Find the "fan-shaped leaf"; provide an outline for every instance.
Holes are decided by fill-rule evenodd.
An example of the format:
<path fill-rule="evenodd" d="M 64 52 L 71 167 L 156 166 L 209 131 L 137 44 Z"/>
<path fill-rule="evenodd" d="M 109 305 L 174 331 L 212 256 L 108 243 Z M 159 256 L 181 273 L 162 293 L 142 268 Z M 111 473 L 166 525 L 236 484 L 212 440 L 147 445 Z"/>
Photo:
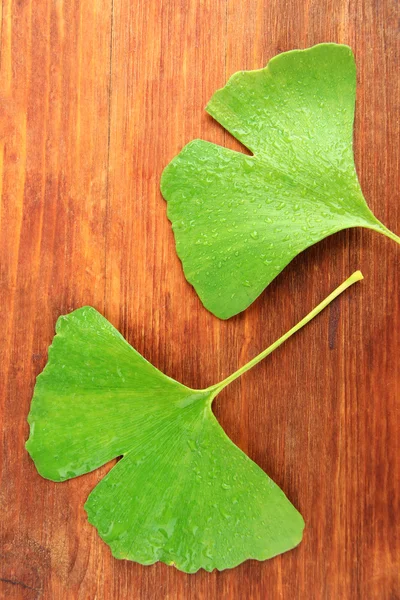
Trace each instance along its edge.
<path fill-rule="evenodd" d="M 303 250 L 337 231 L 351 227 L 369 227 L 400 241 L 378 221 L 368 208 L 359 185 L 354 165 L 352 142 L 356 81 L 356 72 L 353 54 L 349 47 L 335 44 L 322 44 L 306 50 L 296 50 L 275 56 L 263 70 L 234 73 L 225 86 L 214 94 L 206 108 L 207 112 L 252 152 L 253 157 L 201 140 L 190 142 L 164 170 L 161 185 L 162 194 L 168 202 L 168 214 L 174 230 L 177 252 L 182 261 L 186 278 L 195 288 L 206 308 L 224 320 L 247 308 L 291 260 Z"/>
<path fill-rule="evenodd" d="M 187 572 L 230 568 L 249 558 L 263 560 L 295 547 L 302 538 L 303 519 L 284 494 L 262 470 L 231 442 L 218 423 L 211 410 L 211 403 L 220 390 L 253 366 L 309 321 L 343 290 L 362 277 L 358 271 L 297 325 L 274 344 L 225 380 L 204 390 L 190 389 L 161 373 L 130 346 L 112 325 L 93 308 L 85 307 L 59 318 L 47 365 L 37 380 L 29 418 L 31 430 L 27 448 L 42 476 L 55 481 L 62 481 L 89 472 L 119 456 L 124 456 L 91 493 L 85 505 L 89 521 L 97 527 L 100 535 L 110 546 L 114 556 L 147 564 L 162 561 Z"/>

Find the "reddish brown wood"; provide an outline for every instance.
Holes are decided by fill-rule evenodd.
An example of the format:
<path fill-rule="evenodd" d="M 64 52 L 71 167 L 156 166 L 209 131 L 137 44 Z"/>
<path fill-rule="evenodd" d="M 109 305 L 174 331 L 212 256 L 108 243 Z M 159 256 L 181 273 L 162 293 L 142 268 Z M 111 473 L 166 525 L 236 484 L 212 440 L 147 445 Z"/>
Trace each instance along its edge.
<path fill-rule="evenodd" d="M 400 234 L 399 175 L 400 44 L 398 3 L 391 0 L 244 0 L 94 0 L 87 2 L 56 0 L 3 0 L 1 13 L 0 148 L 1 233 L 0 246 L 1 365 L 0 598 L 57 599 L 208 599 L 393 600 L 400 597 L 400 450 L 399 446 L 400 324 L 399 248 L 392 242 L 369 231 L 342 232 L 298 257 L 244 314 L 222 323 L 205 310 L 182 274 L 159 186 L 160 171 L 185 143 L 197 136 L 238 149 L 237 143 L 202 110 L 210 96 L 236 70 L 262 67 L 275 53 L 324 41 L 349 42 L 357 58 L 358 82 L 355 142 L 357 168 L 367 200 L 378 217 Z M 304 540 L 298 549 L 265 563 L 250 561 L 231 571 L 188 576 L 162 564 L 146 567 L 113 559 L 85 517 L 82 503 L 109 466 L 82 478 L 58 485 L 41 479 L 23 447 L 28 434 L 26 419 L 36 374 L 43 368 L 57 315 L 89 303 L 104 313 L 140 352 L 168 374 L 196 388 L 216 382 L 263 349 L 358 267 L 366 278 L 268 360 L 234 384 L 217 400 L 215 411 L 231 438 L 267 471 L 300 509 L 307 523 Z"/>

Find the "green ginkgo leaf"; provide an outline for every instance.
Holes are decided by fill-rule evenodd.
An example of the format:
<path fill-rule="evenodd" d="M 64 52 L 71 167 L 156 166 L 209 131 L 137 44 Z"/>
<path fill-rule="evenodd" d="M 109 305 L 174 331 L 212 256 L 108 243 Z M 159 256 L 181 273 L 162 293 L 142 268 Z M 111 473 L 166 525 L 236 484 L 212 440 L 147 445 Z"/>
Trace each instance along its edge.
<path fill-rule="evenodd" d="M 38 377 L 29 416 L 30 436 L 26 446 L 41 476 L 56 481 L 61 481 L 87 473 L 119 456 L 123 457 L 90 494 L 85 506 L 90 521 L 111 549 L 114 556 L 147 564 L 162 561 L 186 572 L 231 568 L 249 558 L 264 560 L 295 547 L 301 540 L 304 523 L 301 516 L 274 482 L 227 437 L 211 410 L 212 401 L 225 386 L 255 365 L 309 321 L 346 288 L 363 277 L 358 271 L 339 287 L 298 324 L 266 350 L 225 380 L 204 390 L 193 390 L 164 375 L 132 348 L 112 325 L 92 307 L 85 307 L 59 318 L 46 367 Z"/>
<path fill-rule="evenodd" d="M 308 247 L 340 230 L 352 227 L 366 227 L 378 231 L 399 242 L 398 238 L 376 219 L 366 204 L 355 171 L 352 143 L 356 82 L 356 72 L 353 54 L 348 45 L 322 44 L 305 50 L 296 50 L 275 56 L 264 69 L 235 73 L 224 87 L 215 93 L 206 108 L 207 112 L 252 152 L 252 157 L 199 139 L 189 143 L 164 171 L 161 182 L 161 191 L 168 204 L 168 215 L 174 230 L 177 252 L 182 262 L 186 278 L 193 285 L 205 307 L 220 318 L 226 319 L 246 309 L 294 257 Z"/>

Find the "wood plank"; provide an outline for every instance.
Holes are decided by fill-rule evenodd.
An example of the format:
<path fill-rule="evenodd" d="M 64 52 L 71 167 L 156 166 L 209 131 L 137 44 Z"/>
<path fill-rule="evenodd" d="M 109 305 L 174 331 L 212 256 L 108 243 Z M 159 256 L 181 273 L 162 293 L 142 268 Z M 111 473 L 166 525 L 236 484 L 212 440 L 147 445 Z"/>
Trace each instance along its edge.
<path fill-rule="evenodd" d="M 1 332 L 2 372 L 1 412 L 3 425 L 2 445 L 1 506 L 6 517 L 1 525 L 1 597 L 31 597 L 66 598 L 66 590 L 78 590 L 88 568 L 97 569 L 102 561 L 95 547 L 90 551 L 95 534 L 87 526 L 81 505 L 89 490 L 85 481 L 78 481 L 56 488 L 38 477 L 24 447 L 28 432 L 26 417 L 35 376 L 43 367 L 57 316 L 85 303 L 104 309 L 106 183 L 108 170 L 111 5 L 109 0 L 83 5 L 79 2 L 19 2 L 4 0 L 2 16 L 1 93 L 3 99 L 1 119 L 3 150 L 1 229 L 1 301 L 5 322 Z M 97 584 L 90 578 L 83 589 L 91 590 L 86 597 L 92 597 Z"/>
<path fill-rule="evenodd" d="M 0 598 L 89 599 L 305 599 L 391 600 L 400 597 L 400 454 L 399 450 L 400 322 L 399 248 L 374 232 L 352 230 L 335 235 L 298 257 L 246 312 L 224 323 L 208 313 L 184 278 L 158 183 L 163 168 L 185 143 L 198 137 L 240 150 L 241 146 L 202 110 L 210 97 L 235 70 L 261 68 L 275 53 L 328 40 L 351 44 L 357 58 L 358 80 L 355 138 L 356 163 L 364 193 L 374 213 L 399 234 L 400 210 L 396 194 L 400 181 L 400 104 L 398 6 L 390 0 L 307 0 L 301 3 L 290 0 L 137 0 L 95 0 L 91 3 L 57 0 L 2 0 L 0 87 L 0 301 L 4 314 L 0 347 L 3 370 L 0 382 L 1 440 L 0 507 Z M 40 478 L 23 447 L 29 431 L 26 422 L 35 376 L 43 367 L 57 316 L 88 303 L 104 313 L 143 355 L 172 377 L 198 389 L 220 380 L 264 348 L 358 267 L 366 278 L 280 350 L 221 394 L 214 409 L 229 436 L 282 487 L 307 520 L 304 540 L 297 549 L 263 564 L 250 560 L 232 571 L 186 575 L 162 564 L 146 567 L 114 559 L 87 521 L 82 503 L 111 465 L 79 479 L 58 485 Z"/>

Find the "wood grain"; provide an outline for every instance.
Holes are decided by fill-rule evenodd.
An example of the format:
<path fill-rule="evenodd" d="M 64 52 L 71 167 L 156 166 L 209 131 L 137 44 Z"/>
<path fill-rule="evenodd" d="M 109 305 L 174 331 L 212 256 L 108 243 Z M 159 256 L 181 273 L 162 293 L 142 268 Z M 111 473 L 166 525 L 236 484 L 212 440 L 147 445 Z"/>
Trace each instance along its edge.
<path fill-rule="evenodd" d="M 235 148 L 240 146 L 202 110 L 211 95 L 236 70 L 262 67 L 275 53 L 324 41 L 348 42 L 354 50 L 359 70 L 355 138 L 356 161 L 362 186 L 372 210 L 390 228 L 400 233 L 399 183 L 400 17 L 398 0 L 244 0 L 91 0 L 3 0 L 1 7 L 0 130 L 1 247 L 0 252 L 1 359 L 0 598 L 183 600 L 223 599 L 392 600 L 400 598 L 400 463 L 399 430 L 400 355 L 399 248 L 392 242 L 369 231 L 341 232 L 298 257 L 245 313 L 226 322 L 219 321 L 204 309 L 182 275 L 158 182 L 164 165 L 192 138 L 199 137 Z M 29 431 L 26 421 L 35 377 L 43 367 L 57 316 L 85 304 L 93 305 L 110 319 L 136 348 L 164 372 L 198 389 L 221 379 L 269 344 L 358 267 L 366 278 L 281 349 L 221 395 L 214 410 L 231 438 L 272 476 L 304 515 L 307 526 L 303 543 L 293 551 L 265 563 L 250 561 L 231 571 L 189 576 L 159 563 L 150 567 L 114 560 L 84 516 L 83 501 L 111 465 L 78 479 L 58 485 L 40 478 L 23 447 Z"/>

